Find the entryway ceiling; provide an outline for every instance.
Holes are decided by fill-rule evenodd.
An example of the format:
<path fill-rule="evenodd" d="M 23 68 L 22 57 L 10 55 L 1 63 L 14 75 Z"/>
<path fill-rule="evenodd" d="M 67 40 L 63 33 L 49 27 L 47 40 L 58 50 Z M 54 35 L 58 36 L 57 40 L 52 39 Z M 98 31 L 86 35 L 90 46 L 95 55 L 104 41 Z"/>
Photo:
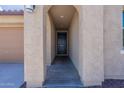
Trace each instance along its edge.
<path fill-rule="evenodd" d="M 60 29 L 58 30 L 64 29 L 68 29 L 71 22 L 73 16 L 76 10 L 72 5 L 55 5 L 53 6 L 52 6 L 49 12 L 52 18 L 56 29 Z"/>

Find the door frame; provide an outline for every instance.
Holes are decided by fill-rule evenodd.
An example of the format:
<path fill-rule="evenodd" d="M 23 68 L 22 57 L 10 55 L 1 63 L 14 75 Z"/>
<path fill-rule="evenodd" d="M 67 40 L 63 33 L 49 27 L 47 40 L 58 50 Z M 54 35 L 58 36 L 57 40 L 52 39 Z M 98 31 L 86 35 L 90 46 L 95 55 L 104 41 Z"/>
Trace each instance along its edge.
<path fill-rule="evenodd" d="M 56 38 L 56 44 L 55 42 L 56 46 L 55 44 L 56 50 L 56 56 L 68 56 L 68 30 L 59 30 L 57 31 L 56 32 L 56 36 L 55 40 Z M 67 53 L 65 54 L 57 54 L 57 45 L 58 33 L 63 33 L 64 31 L 67 35 Z"/>

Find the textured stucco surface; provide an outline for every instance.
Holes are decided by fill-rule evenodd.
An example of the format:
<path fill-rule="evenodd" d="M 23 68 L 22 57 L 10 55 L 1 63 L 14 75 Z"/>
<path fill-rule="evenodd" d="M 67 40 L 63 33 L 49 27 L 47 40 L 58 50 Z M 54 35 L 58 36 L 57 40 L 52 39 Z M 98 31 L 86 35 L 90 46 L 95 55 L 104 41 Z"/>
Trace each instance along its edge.
<path fill-rule="evenodd" d="M 50 65 L 51 63 L 51 24 L 49 15 L 47 13 L 45 14 L 46 16 L 46 25 L 47 23 L 46 28 L 46 48 L 47 46 L 46 53 L 46 57 L 47 55 L 46 60 L 46 65 Z"/>
<path fill-rule="evenodd" d="M 24 16 L 25 21 L 24 25 L 25 23 L 24 34 L 24 56 L 25 54 L 24 61 L 25 59 L 24 66 L 24 72 L 25 70 L 24 75 L 25 77 L 24 78 L 27 83 L 27 87 L 37 87 L 41 86 L 43 81 L 44 81 L 44 63 L 43 63 L 45 59 L 44 56 L 45 55 L 44 52 L 44 47 L 43 40 L 44 42 L 43 23 L 43 6 L 37 6 L 34 12 L 33 13 L 29 13 L 25 11 Z"/>
<path fill-rule="evenodd" d="M 79 43 L 78 41 L 79 47 L 79 55 L 76 50 L 76 52 L 79 56 L 79 61 L 74 63 L 76 67 L 78 71 L 84 86 L 99 85 L 101 85 L 104 80 L 104 76 L 106 78 L 115 79 L 120 78 L 124 79 L 123 68 L 124 67 L 123 60 L 123 55 L 120 54 L 120 50 L 122 49 L 122 21 L 121 23 L 122 18 L 121 14 L 122 10 L 121 6 L 107 6 L 97 5 L 93 6 L 89 5 L 87 6 L 75 6 L 78 12 L 79 18 Z M 41 86 L 43 81 L 44 81 L 44 68 L 47 66 L 43 64 L 47 63 L 46 62 L 44 57 L 46 48 L 45 46 L 46 38 L 44 38 L 43 32 L 46 31 L 46 24 L 44 20 L 43 22 L 43 6 L 36 6 L 36 9 L 34 13 L 29 13 L 25 12 L 25 36 L 24 34 L 25 42 L 24 44 L 25 48 L 25 80 L 26 80 L 29 87 L 37 86 Z M 49 39 L 46 43 L 51 42 L 49 37 Z M 75 36 L 77 39 L 77 34 L 75 31 Z M 75 55 L 72 59 L 77 59 Z M 49 5 L 46 9 L 47 9 L 51 8 L 50 7 Z M 50 32 L 48 36 L 52 36 L 50 34 Z M 76 27 L 72 30 L 77 29 Z M 50 22 L 49 25 L 51 25 Z M 78 65 L 79 63 L 79 67 L 77 65 Z"/>
<path fill-rule="evenodd" d="M 52 18 L 51 19 L 50 23 L 51 21 L 51 63 L 54 59 L 56 54 L 56 39 L 55 41 L 56 36 L 56 32 L 54 24 Z"/>
<path fill-rule="evenodd" d="M 104 6 L 104 63 L 105 71 L 104 69 L 105 74 L 105 78 L 114 79 L 124 79 L 124 59 L 122 54 L 120 54 L 120 51 L 123 47 L 122 42 L 123 44 L 122 34 L 123 36 L 122 31 L 122 6 L 116 5 L 112 5 L 114 6 Z"/>
<path fill-rule="evenodd" d="M 45 30 L 46 36 L 46 48 L 47 46 L 46 51 L 46 57 L 47 55 L 46 60 L 46 65 L 50 65 L 53 60 L 54 60 L 55 56 L 55 51 L 56 53 L 55 46 L 55 28 L 53 22 L 53 21 L 50 14 L 47 12 L 49 11 L 45 12 L 46 14 L 44 15 L 48 16 L 46 18 L 46 32 Z"/>
<path fill-rule="evenodd" d="M 84 86 L 90 85 L 94 84 L 92 85 L 98 85 L 96 84 L 100 85 L 104 79 L 104 71 L 103 66 L 104 68 L 103 59 L 103 6 L 99 6 L 98 5 L 94 6 L 83 6 L 83 10 L 82 8 L 83 14 L 82 24 L 83 38 L 82 36 L 83 40 L 83 48 L 82 46 L 83 50 L 83 56 L 82 54 L 83 60 L 83 82 Z"/>
<path fill-rule="evenodd" d="M 78 12 L 75 12 L 73 16 L 73 18 L 70 25 L 69 32 L 69 55 L 77 70 L 79 71 L 80 70 L 79 65 L 80 65 L 79 60 L 79 19 Z"/>

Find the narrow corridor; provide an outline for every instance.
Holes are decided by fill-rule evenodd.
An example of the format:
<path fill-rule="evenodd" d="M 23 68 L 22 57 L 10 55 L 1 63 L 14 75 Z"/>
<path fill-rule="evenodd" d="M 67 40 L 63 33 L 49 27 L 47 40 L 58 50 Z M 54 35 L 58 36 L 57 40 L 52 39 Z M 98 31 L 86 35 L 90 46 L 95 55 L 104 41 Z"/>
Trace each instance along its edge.
<path fill-rule="evenodd" d="M 51 66 L 50 65 L 47 69 L 47 72 L 46 79 L 43 85 L 43 87 L 48 88 L 72 88 L 70 87 L 75 88 L 73 87 L 77 88 L 79 87 L 79 88 L 83 86 L 80 80 L 80 78 L 76 69 L 73 64 L 69 58 L 70 57 L 64 57 L 58 56 L 60 57 L 56 57 L 54 61 Z"/>

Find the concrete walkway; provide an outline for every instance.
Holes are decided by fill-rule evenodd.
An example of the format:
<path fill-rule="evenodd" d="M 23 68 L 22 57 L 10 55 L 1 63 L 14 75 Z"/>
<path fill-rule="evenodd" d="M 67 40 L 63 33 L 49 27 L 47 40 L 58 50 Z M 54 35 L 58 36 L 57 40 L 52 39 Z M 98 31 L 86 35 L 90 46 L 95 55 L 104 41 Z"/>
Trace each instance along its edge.
<path fill-rule="evenodd" d="M 82 82 L 81 84 L 80 78 L 77 71 L 69 58 L 70 57 L 56 57 L 52 65 L 47 68 L 47 74 L 46 79 L 43 85 L 43 87 L 48 88 L 78 88 L 83 87 Z"/>

